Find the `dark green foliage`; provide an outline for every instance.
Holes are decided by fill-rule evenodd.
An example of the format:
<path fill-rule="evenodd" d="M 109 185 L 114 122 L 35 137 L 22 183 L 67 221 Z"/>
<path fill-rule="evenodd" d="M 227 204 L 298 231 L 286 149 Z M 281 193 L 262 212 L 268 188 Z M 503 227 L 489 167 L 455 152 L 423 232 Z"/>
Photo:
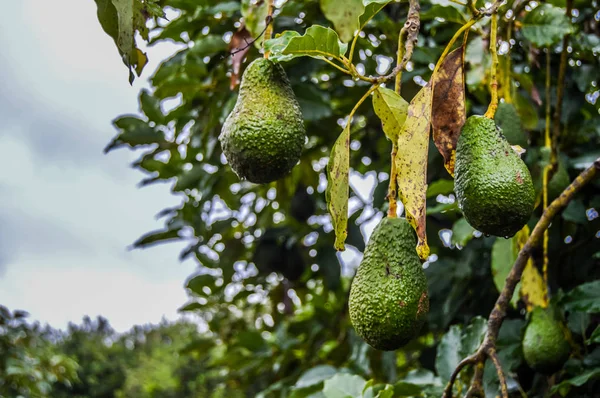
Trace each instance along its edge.
<path fill-rule="evenodd" d="M 474 115 L 468 118 L 461 132 L 456 149 L 455 190 L 459 206 L 470 225 L 474 228 L 486 234 L 505 237 L 511 237 L 522 228 L 531 216 L 536 198 L 530 173 L 526 165 L 511 147 L 493 121 L 483 116 Z"/>
<path fill-rule="evenodd" d="M 563 365 L 570 355 L 571 348 L 567 340 L 566 331 L 566 326 L 562 324 L 555 314 L 553 308 L 547 308 L 535 307 L 531 313 L 528 325 L 527 325 L 523 339 L 523 355 L 528 365 L 535 370 L 547 374 L 551 374 L 561 369 Z"/>
<path fill-rule="evenodd" d="M 285 72 L 281 65 L 263 58 L 258 58 L 247 66 L 242 78 L 239 94 L 235 107 L 224 123 L 219 139 L 228 162 L 240 178 L 256 183 L 267 183 L 281 178 L 286 175 L 299 160 L 305 140 L 304 124 L 301 111 Z"/>
<path fill-rule="evenodd" d="M 421 263 L 415 250 L 416 238 L 413 230 L 405 218 L 392 218 L 384 217 L 373 232 L 365 250 L 364 257 L 353 280 L 350 292 L 349 305 L 350 318 L 357 333 L 376 349 L 389 351 L 398 349 L 417 336 L 429 311 L 429 300 L 427 292 L 427 283 Z"/>
<path fill-rule="evenodd" d="M 509 144 L 514 145 L 518 145 L 522 147 L 528 147 L 527 137 L 522 126 L 521 120 L 514 105 L 504 102 L 499 104 L 494 117 L 494 120 L 499 128 L 501 128 L 502 132 Z"/>

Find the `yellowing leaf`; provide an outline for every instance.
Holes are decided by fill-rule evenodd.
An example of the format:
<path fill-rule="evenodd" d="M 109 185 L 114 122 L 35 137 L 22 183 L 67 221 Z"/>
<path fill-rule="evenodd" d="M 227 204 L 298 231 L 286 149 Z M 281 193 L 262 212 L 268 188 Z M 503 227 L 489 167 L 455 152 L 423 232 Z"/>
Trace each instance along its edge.
<path fill-rule="evenodd" d="M 154 13 L 154 4 L 149 4 L 143 3 L 139 0 L 95 0 L 97 7 L 97 17 L 104 31 L 113 38 L 124 63 L 129 68 L 129 80 L 131 84 L 135 78 L 134 71 L 140 76 L 143 68 L 148 63 L 147 55 L 137 48 L 135 37 L 137 31 L 144 40 L 148 40 L 148 30 L 146 23 L 148 17 L 153 15 L 160 16 Z"/>
<path fill-rule="evenodd" d="M 383 87 L 378 87 L 374 92 L 372 101 L 374 110 L 377 115 L 382 121 L 382 127 L 388 139 L 394 142 L 397 140 L 400 131 L 406 120 L 408 108 L 408 103 L 398 94 L 394 91 Z"/>
<path fill-rule="evenodd" d="M 433 85 L 432 116 L 433 139 L 436 146 L 444 159 L 446 168 L 450 175 L 454 176 L 455 150 L 461 129 L 466 119 L 464 73 L 464 46 L 461 46 L 447 55 L 439 69 L 432 78 Z"/>
<path fill-rule="evenodd" d="M 548 306 L 548 302 L 547 287 L 540 273 L 536 267 L 533 261 L 530 257 L 521 277 L 521 287 L 518 294 L 526 305 L 527 311 L 531 311 L 535 306 L 546 307 Z M 515 235 L 517 250 L 520 251 L 529 237 L 530 232 L 529 228 L 526 224 L 522 230 Z"/>
<path fill-rule="evenodd" d="M 429 248 L 427 244 L 425 227 L 426 223 L 426 199 L 427 185 L 426 181 L 430 123 L 431 113 L 432 87 L 429 83 L 417 93 L 408 106 L 407 117 L 398 137 L 398 152 L 395 160 L 398 173 L 397 179 L 399 190 L 399 195 L 404 205 L 407 219 L 411 223 L 417 234 L 418 242 L 416 250 L 423 261 L 429 256 Z"/>
<path fill-rule="evenodd" d="M 347 236 L 348 210 L 349 182 L 349 144 L 351 119 L 349 119 L 345 128 L 336 141 L 332 149 L 327 168 L 327 173 L 328 183 L 326 193 L 326 198 L 328 207 L 336 237 L 334 245 L 335 249 L 341 251 L 345 250 L 344 242 Z"/>

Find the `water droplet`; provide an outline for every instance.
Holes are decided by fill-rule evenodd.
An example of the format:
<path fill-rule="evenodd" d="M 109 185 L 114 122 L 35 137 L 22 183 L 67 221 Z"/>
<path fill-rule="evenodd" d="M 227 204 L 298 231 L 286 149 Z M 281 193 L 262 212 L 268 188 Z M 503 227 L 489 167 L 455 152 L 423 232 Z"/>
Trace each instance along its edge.
<path fill-rule="evenodd" d="M 486 238 L 490 237 L 490 234 L 486 234 L 488 233 L 484 234 L 484 235 Z"/>
<path fill-rule="evenodd" d="M 510 236 L 504 236 L 505 239 L 509 239 L 512 237 Z"/>
<path fill-rule="evenodd" d="M 598 217 L 599 215 L 598 210 L 597 212 L 595 208 L 590 208 L 586 210 L 586 216 L 589 222 L 590 221 L 591 221 Z"/>
<path fill-rule="evenodd" d="M 564 241 L 566 244 L 570 244 L 572 241 L 573 240 L 571 236 L 569 235 L 565 237 Z"/>

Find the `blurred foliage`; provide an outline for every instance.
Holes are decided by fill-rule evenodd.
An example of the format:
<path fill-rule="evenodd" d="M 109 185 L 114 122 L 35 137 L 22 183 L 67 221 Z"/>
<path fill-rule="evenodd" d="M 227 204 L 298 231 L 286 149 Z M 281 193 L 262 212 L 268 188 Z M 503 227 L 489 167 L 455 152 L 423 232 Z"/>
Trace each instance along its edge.
<path fill-rule="evenodd" d="M 238 94 L 230 89 L 231 60 L 228 56 L 229 42 L 246 17 L 251 32 L 260 32 L 264 1 L 163 0 L 148 2 L 167 11 L 170 21 L 149 14 L 149 43 L 170 42 L 184 44 L 149 77 L 150 87 L 139 92 L 140 114 L 120 116 L 113 122 L 118 134 L 105 151 L 127 146 L 141 154 L 133 166 L 146 174 L 141 186 L 167 181 L 182 203 L 157 213 L 165 227 L 142 236 L 133 244 L 140 249 L 175 240 L 188 243 L 179 260 L 194 258 L 199 270 L 185 283 L 191 299 L 179 310 L 195 315 L 206 331 L 197 335 L 188 324 L 162 325 L 156 329 L 135 330 L 114 340 L 114 333 L 99 323 L 70 328 L 60 348 L 79 363 L 79 383 L 57 387 L 57 396 L 205 397 L 377 397 L 408 396 L 439 397 L 453 367 L 476 348 L 485 331 L 485 320 L 498 296 L 496 271 L 506 272 L 513 255 L 492 255 L 492 247 L 503 238 L 485 237 L 466 224 L 455 202 L 453 183 L 435 146 L 430 142 L 428 155 L 427 232 L 431 255 L 424 265 L 429 282 L 430 314 L 421 336 L 397 352 L 377 352 L 356 336 L 347 316 L 347 297 L 351 280 L 371 229 L 385 213 L 391 145 L 369 100 L 359 107 L 350 130 L 350 213 L 345 254 L 333 250 L 335 239 L 325 200 L 326 166 L 332 146 L 342 130 L 343 121 L 370 84 L 354 80 L 317 58 L 295 57 L 283 63 L 303 111 L 308 139 L 300 162 L 285 179 L 263 186 L 240 181 L 226 164 L 216 137 Z M 571 34 L 558 146 L 571 180 L 600 155 L 600 90 L 600 27 L 597 1 L 575 1 L 571 19 L 564 16 L 565 1 L 552 0 L 539 9 L 526 2 L 509 0 L 501 9 L 500 31 L 501 77 L 513 82 L 512 98 L 528 137 L 525 159 L 538 186 L 547 157 L 542 148 L 544 137 L 545 50 L 550 52 L 551 92 L 555 94 L 563 34 Z M 512 396 L 543 397 L 549 390 L 562 396 L 591 397 L 600 389 L 600 349 L 598 280 L 600 276 L 600 184 L 597 180 L 584 188 L 554 221 L 549 231 L 549 292 L 565 316 L 573 337 L 573 354 L 562 370 L 550 379 L 529 369 L 522 357 L 521 340 L 526 320 L 525 304 L 514 302 L 500 331 L 498 354 L 508 377 Z M 421 1 L 421 32 L 409 67 L 402 75 L 402 97 L 408 102 L 429 79 L 433 68 L 452 34 L 469 19 L 469 10 L 453 1 Z M 357 41 L 356 66 L 367 74 L 389 74 L 395 58 L 398 32 L 407 14 L 407 2 L 390 2 L 364 28 Z M 486 23 L 477 23 L 470 34 L 465 57 L 468 114 L 483 114 L 489 102 L 489 60 Z M 273 32 L 296 31 L 300 36 L 313 24 L 340 29 L 339 13 L 329 7 L 324 13 L 318 0 L 278 1 Z M 494 396 L 498 389 L 495 371 L 489 362 L 484 371 L 486 394 Z M 471 374 L 463 372 L 456 386 L 464 393 Z M 261 55 L 255 45 L 248 51 L 246 63 Z M 542 210 L 537 208 L 528 225 L 533 228 Z M 533 253 L 534 265 L 541 267 L 541 251 Z M 520 10 L 516 23 L 513 10 Z"/>

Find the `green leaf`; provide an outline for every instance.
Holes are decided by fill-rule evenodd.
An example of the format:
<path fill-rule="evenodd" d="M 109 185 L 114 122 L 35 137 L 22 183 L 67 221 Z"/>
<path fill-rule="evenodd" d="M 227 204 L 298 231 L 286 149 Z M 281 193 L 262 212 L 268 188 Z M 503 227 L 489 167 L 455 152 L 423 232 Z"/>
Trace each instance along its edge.
<path fill-rule="evenodd" d="M 361 397 L 366 384 L 365 380 L 359 376 L 346 374 L 337 374 L 325 381 L 323 391 L 326 398 L 352 398 Z"/>
<path fill-rule="evenodd" d="M 266 27 L 265 20 L 268 14 L 268 1 L 257 2 L 252 0 L 242 0 L 241 5 L 241 13 L 244 18 L 245 27 L 250 33 L 253 38 L 258 38 L 265 28 Z M 254 43 L 255 48 L 260 48 L 262 40 L 258 39 Z"/>
<path fill-rule="evenodd" d="M 457 23 L 462 25 L 466 23 L 467 19 L 464 13 L 452 6 L 434 5 L 426 11 L 421 14 L 421 20 L 424 21 L 442 18 L 446 21 L 454 23 Z"/>
<path fill-rule="evenodd" d="M 293 58 L 303 56 L 308 56 L 319 59 L 330 57 L 339 58 L 344 55 L 347 49 L 347 44 L 341 43 L 336 32 L 329 28 L 318 25 L 313 25 L 306 30 L 305 34 L 301 36 L 296 31 L 285 31 L 276 37 L 265 42 L 265 50 L 270 52 L 269 59 L 276 61 L 287 61 Z"/>
<path fill-rule="evenodd" d="M 310 369 L 303 373 L 295 384 L 295 388 L 304 388 L 309 387 L 322 382 L 328 379 L 338 373 L 337 369 L 331 366 L 327 365 L 321 365 Z"/>
<path fill-rule="evenodd" d="M 157 124 L 162 124 L 164 120 L 164 115 L 162 112 L 160 105 L 160 100 L 155 97 L 146 89 L 141 89 L 139 100 L 141 109 L 146 116 L 148 117 L 149 121 L 153 121 Z"/>
<path fill-rule="evenodd" d="M 105 32 L 113 38 L 124 63 L 129 68 L 129 82 L 132 84 L 135 78 L 133 71 L 135 71 L 139 77 L 148 60 L 147 55 L 137 48 L 135 37 L 136 31 L 146 40 L 148 40 L 148 29 L 146 25 L 147 16 L 150 15 L 145 4 L 138 0 L 95 0 L 97 7 L 97 15 L 101 25 Z"/>
<path fill-rule="evenodd" d="M 126 145 L 133 148 L 141 145 L 160 144 L 165 142 L 163 133 L 149 126 L 147 122 L 136 117 L 130 116 L 124 116 L 113 121 L 113 125 L 123 131 L 118 135 L 105 147 L 104 152 L 107 153 L 112 150 Z"/>
<path fill-rule="evenodd" d="M 448 195 L 454 191 L 454 180 L 442 179 L 434 181 L 428 185 L 426 196 L 428 198 L 437 197 L 437 195 Z"/>
<path fill-rule="evenodd" d="M 491 264 L 494 283 L 500 293 L 504 287 L 506 278 L 516 260 L 517 256 L 516 243 L 513 238 L 508 239 L 502 238 L 497 238 L 493 245 L 491 255 Z M 515 294 L 517 293 L 517 289 L 515 289 Z"/>
<path fill-rule="evenodd" d="M 416 384 L 401 381 L 394 384 L 394 391 L 393 389 L 395 395 L 401 397 L 412 397 L 419 396 L 422 389 L 422 387 Z"/>
<path fill-rule="evenodd" d="M 444 383 L 445 383 L 449 380 L 452 373 L 460 361 L 463 359 L 460 353 L 461 349 L 462 329 L 460 325 L 453 325 L 443 337 L 437 347 L 435 367 L 437 373 Z"/>
<path fill-rule="evenodd" d="M 475 317 L 465 329 L 462 335 L 461 342 L 461 346 L 460 353 L 462 357 L 461 359 L 466 357 L 474 353 L 478 349 L 484 338 L 487 330 L 487 320 L 479 316 Z"/>
<path fill-rule="evenodd" d="M 600 326 L 597 326 L 596 328 L 586 343 L 586 344 L 590 345 L 588 344 L 600 343 Z"/>
<path fill-rule="evenodd" d="M 572 25 L 564 10 L 560 8 L 547 4 L 542 4 L 525 16 L 521 29 L 523 36 L 528 40 L 539 47 L 545 47 L 556 44 L 566 35 L 572 33 L 573 29 Z"/>
<path fill-rule="evenodd" d="M 227 49 L 227 43 L 223 39 L 221 35 L 211 34 L 204 36 L 202 36 L 198 39 L 194 41 L 194 46 L 189 49 L 189 55 L 196 55 L 202 57 L 207 56 L 211 56 L 216 54 Z"/>
<path fill-rule="evenodd" d="M 132 245 L 133 248 L 145 248 L 149 246 L 152 246 L 158 243 L 166 243 L 170 241 L 180 239 L 179 234 L 180 228 L 175 229 L 169 229 L 163 230 L 153 231 L 144 235 L 134 242 Z"/>
<path fill-rule="evenodd" d="M 201 295 L 206 295 L 203 291 L 203 287 L 207 287 L 212 290 L 215 285 L 215 277 L 209 274 L 200 274 L 202 275 L 197 275 L 188 280 L 186 287 L 195 293 Z"/>
<path fill-rule="evenodd" d="M 326 198 L 328 207 L 336 237 L 334 246 L 337 250 L 342 251 L 346 249 L 344 243 L 347 237 L 348 209 L 349 183 L 349 153 L 350 131 L 351 120 L 348 120 L 346 126 L 334 144 L 327 167 L 327 175 L 328 183 L 326 191 Z"/>
<path fill-rule="evenodd" d="M 372 100 L 374 111 L 381 120 L 383 130 L 389 140 L 395 143 L 407 117 L 408 107 L 409 103 L 393 90 L 381 87 L 379 87 L 374 91 Z"/>
<path fill-rule="evenodd" d="M 562 381 L 560 384 L 553 386 L 550 392 L 551 394 L 559 392 L 563 397 L 567 395 L 572 387 L 579 387 L 585 384 L 591 380 L 595 379 L 600 377 L 600 368 L 594 368 L 596 369 L 591 369 L 573 378 Z"/>
<path fill-rule="evenodd" d="M 571 311 L 581 311 L 589 313 L 596 313 L 600 312 L 600 280 L 594 281 L 580 285 L 569 292 L 562 298 L 561 302 L 566 310 Z"/>
<path fill-rule="evenodd" d="M 456 244 L 460 245 L 464 247 L 473 237 L 474 228 L 470 226 L 465 218 L 462 218 L 455 222 L 452 228 L 452 242 Z"/>
<path fill-rule="evenodd" d="M 362 0 L 346 0 L 342 2 L 335 0 L 320 0 L 321 8 L 325 17 L 333 23 L 336 31 L 339 33 L 340 37 L 343 42 L 349 42 L 353 38 L 355 33 L 360 29 L 359 18 L 365 11 L 365 7 Z"/>
<path fill-rule="evenodd" d="M 395 0 L 362 0 L 364 7 L 364 12 L 360 15 L 359 20 L 359 30 L 362 30 L 371 19 L 388 4 Z"/>

